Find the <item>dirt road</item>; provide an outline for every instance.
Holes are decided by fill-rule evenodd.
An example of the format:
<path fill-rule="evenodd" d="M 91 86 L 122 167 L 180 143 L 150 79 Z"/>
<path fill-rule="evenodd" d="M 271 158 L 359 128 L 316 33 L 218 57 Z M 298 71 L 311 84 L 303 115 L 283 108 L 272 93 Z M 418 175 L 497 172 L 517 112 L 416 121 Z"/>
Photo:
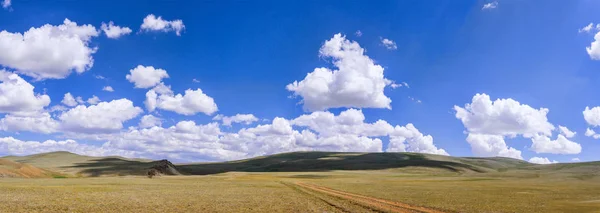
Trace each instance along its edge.
<path fill-rule="evenodd" d="M 424 207 L 410 205 L 408 204 L 392 201 L 360 195 L 342 191 L 337 190 L 325 187 L 312 184 L 297 182 L 295 185 L 308 190 L 327 195 L 333 196 L 340 199 L 348 201 L 352 203 L 366 208 L 374 211 L 393 212 L 398 212 L 402 213 L 409 212 L 436 213 L 444 213 L 441 211 Z M 345 209 L 338 206 L 339 209 L 343 211 L 347 211 L 352 209 Z"/>

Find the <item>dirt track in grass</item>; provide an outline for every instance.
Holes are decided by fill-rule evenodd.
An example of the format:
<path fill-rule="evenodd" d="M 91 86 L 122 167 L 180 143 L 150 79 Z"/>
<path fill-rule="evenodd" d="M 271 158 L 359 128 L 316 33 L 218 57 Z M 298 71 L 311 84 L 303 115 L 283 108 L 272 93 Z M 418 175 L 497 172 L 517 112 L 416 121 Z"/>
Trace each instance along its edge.
<path fill-rule="evenodd" d="M 417 206 L 407 204 L 398 202 L 381 199 L 367 196 L 350 193 L 329 188 L 312 184 L 298 182 L 294 184 L 305 189 L 332 196 L 360 205 L 369 209 L 382 211 L 385 212 L 394 212 L 405 213 L 412 212 L 435 213 L 443 213 L 443 211 Z"/>

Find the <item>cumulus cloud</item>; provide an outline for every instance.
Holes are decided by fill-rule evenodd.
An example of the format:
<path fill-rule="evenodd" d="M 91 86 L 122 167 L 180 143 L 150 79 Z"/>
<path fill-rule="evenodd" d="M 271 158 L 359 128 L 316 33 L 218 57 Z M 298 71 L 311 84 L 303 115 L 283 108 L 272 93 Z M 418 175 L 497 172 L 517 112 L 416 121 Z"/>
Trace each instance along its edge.
<path fill-rule="evenodd" d="M 135 68 L 130 70 L 130 74 L 126 74 L 126 79 L 135 85 L 136 88 L 149 88 L 153 87 L 157 85 L 161 82 L 163 78 L 168 78 L 169 76 L 165 70 L 161 69 L 156 69 L 152 66 L 145 66 L 139 65 Z"/>
<path fill-rule="evenodd" d="M 565 136 L 559 134 L 556 140 L 552 140 L 547 136 L 537 135 L 531 138 L 533 143 L 531 149 L 537 153 L 565 154 L 579 154 L 582 149 L 581 145 L 572 141 L 568 140 Z"/>
<path fill-rule="evenodd" d="M 143 111 L 140 107 L 135 107 L 131 101 L 127 99 L 119 99 L 108 102 L 101 102 L 96 105 L 88 106 L 80 105 L 60 115 L 59 118 L 62 122 L 61 126 L 64 131 L 72 132 L 93 133 L 101 133 L 112 132 L 120 130 L 123 128 L 123 122 L 134 118 Z"/>
<path fill-rule="evenodd" d="M 152 115 L 146 115 L 141 118 L 138 126 L 141 128 L 148 128 L 158 126 L 160 127 L 162 123 L 162 120 L 159 118 Z"/>
<path fill-rule="evenodd" d="M 167 158 L 175 161 L 222 160 L 232 160 L 282 152 L 301 151 L 375 152 L 383 152 L 383 141 L 378 137 L 389 137 L 393 143 L 386 151 L 402 151 L 441 154 L 448 155 L 445 151 L 436 147 L 433 143 L 433 137 L 423 134 L 411 124 L 404 126 L 393 126 L 382 120 L 371 123 L 364 122 L 364 115 L 361 110 L 349 109 L 337 115 L 326 112 L 316 112 L 289 120 L 281 117 L 274 118 L 270 123 L 258 125 L 248 128 L 242 128 L 235 132 L 222 132 L 219 123 L 197 124 L 193 121 L 181 121 L 170 127 L 161 127 L 159 119 L 151 115 L 144 116 L 140 121 L 139 128 L 130 128 L 119 131 L 106 131 L 108 127 L 119 126 L 121 122 L 131 116 L 99 110 L 92 111 L 103 111 L 103 115 L 112 118 L 111 125 L 105 124 L 87 125 L 85 130 L 79 130 L 79 134 L 68 134 L 64 136 L 104 142 L 100 145 L 91 147 L 111 153 L 126 153 L 130 156 L 158 159 Z M 96 113 L 78 113 L 70 112 L 82 118 L 76 123 L 106 121 L 106 118 L 86 119 L 88 116 Z M 8 153 L 17 153 L 24 150 L 17 150 L 14 146 L 8 148 Z M 73 150 L 73 148 L 58 147 L 57 149 Z M 86 109 L 99 106 L 107 102 L 102 102 L 95 106 L 91 106 Z M 90 126 L 103 127 L 101 131 Z M 118 108 L 113 105 L 110 109 Z M 74 109 L 86 106 L 78 106 Z M 78 124 L 78 128 L 84 125 Z M 34 145 L 41 143 L 37 141 Z M 79 144 L 75 143 L 74 148 Z"/>
<path fill-rule="evenodd" d="M 495 156 L 504 157 L 508 157 L 518 159 L 523 159 L 520 151 L 512 147 L 508 147 L 505 141 L 503 136 L 499 135 L 490 135 L 473 133 L 468 135 L 466 140 L 471 146 L 472 151 L 474 155 L 481 157 L 497 157 Z"/>
<path fill-rule="evenodd" d="M 396 50 L 397 48 L 397 47 L 396 43 L 392 40 L 385 38 L 380 38 L 381 44 L 382 45 L 387 49 L 390 50 Z"/>
<path fill-rule="evenodd" d="M 391 109 L 391 99 L 384 94 L 384 88 L 393 82 L 384 77 L 384 68 L 375 64 L 373 60 L 364 54 L 365 50 L 356 42 L 350 41 L 340 34 L 336 34 L 321 47 L 320 52 L 321 57 L 333 59 L 333 64 L 339 69 L 333 70 L 324 67 L 316 68 L 301 81 L 296 81 L 286 86 L 286 89 L 303 98 L 304 109 L 310 111 L 316 111 L 325 110 L 331 108 L 347 107 L 366 108 L 384 108 Z"/>
<path fill-rule="evenodd" d="M 200 112 L 205 114 L 210 115 L 219 110 L 213 98 L 203 93 L 203 91 L 199 88 L 195 90 L 190 89 L 186 90 L 184 95 L 180 94 L 175 95 L 170 93 L 162 94 L 157 94 L 153 89 L 148 91 L 146 94 L 146 99 L 145 104 L 148 110 L 151 112 L 157 108 L 178 113 L 184 115 L 193 115 Z"/>
<path fill-rule="evenodd" d="M 40 80 L 45 79 L 60 79 L 64 78 L 74 71 L 78 73 L 82 73 L 90 69 L 93 65 L 93 59 L 92 55 L 97 51 L 97 47 L 89 47 L 90 39 L 98 36 L 98 31 L 91 25 L 80 25 L 67 19 L 65 19 L 62 25 L 55 26 L 47 24 L 38 28 L 31 28 L 27 31 L 23 33 L 13 33 L 5 31 L 0 31 L 0 64 L 15 69 L 20 73 Z"/>
<path fill-rule="evenodd" d="M 51 140 L 47 140 L 43 142 L 33 141 L 24 141 L 16 139 L 12 137 L 0 138 L 0 156 L 9 155 L 27 155 L 57 151 L 67 151 L 83 155 L 94 156 L 101 156 L 116 155 L 128 157 L 140 156 L 134 152 L 112 149 L 106 146 L 96 146 L 81 144 L 73 140 L 65 140 L 59 141 Z"/>
<path fill-rule="evenodd" d="M 594 126 L 600 126 L 600 107 L 594 107 L 590 109 L 589 107 L 586 107 L 583 113 L 584 118 L 588 125 Z"/>
<path fill-rule="evenodd" d="M 114 92 L 114 89 L 110 86 L 105 86 L 105 88 L 104 86 L 102 90 L 105 91 L 110 92 Z"/>
<path fill-rule="evenodd" d="M 589 137 L 593 137 L 595 139 L 600 139 L 600 134 L 598 134 L 593 130 L 589 128 L 587 128 L 585 134 L 585 136 Z"/>
<path fill-rule="evenodd" d="M 572 158 L 571 161 L 576 162 L 582 161 L 578 158 Z"/>
<path fill-rule="evenodd" d="M 34 86 L 30 84 L 22 78 L 16 74 L 0 70 L 0 113 L 9 113 L 32 112 L 39 111 L 50 104 L 50 96 L 38 94 L 34 92 Z"/>
<path fill-rule="evenodd" d="M 401 152 L 405 151 L 412 152 L 425 153 L 443 155 L 449 155 L 444 149 L 440 149 L 435 146 L 433 142 L 433 137 L 430 135 L 424 135 L 412 124 L 410 123 L 405 126 L 400 127 L 396 125 L 394 132 L 390 134 L 390 142 L 386 151 L 391 152 Z"/>
<path fill-rule="evenodd" d="M 0 120 L 0 129 L 4 131 L 11 132 L 17 132 L 26 131 L 31 132 L 42 133 L 47 134 L 56 132 L 59 126 L 59 122 L 52 118 L 50 114 L 46 112 L 42 112 L 38 113 L 34 113 L 26 115 L 15 115 L 9 114 Z"/>
<path fill-rule="evenodd" d="M 472 99 L 471 104 L 466 104 L 464 108 L 458 106 L 454 106 L 456 113 L 456 118 L 460 119 L 469 132 L 481 134 L 511 136 L 522 135 L 526 137 L 531 137 L 536 134 L 550 135 L 555 128 L 548 120 L 546 116 L 549 110 L 545 108 L 535 109 L 526 104 L 522 104 L 512 99 L 498 99 L 492 102 L 487 94 L 476 94 Z"/>
<path fill-rule="evenodd" d="M 237 114 L 233 116 L 228 116 L 220 115 L 220 114 L 214 117 L 213 116 L 213 120 L 221 120 L 224 126 L 231 126 L 233 122 L 234 123 L 243 123 L 247 125 L 248 125 L 259 120 L 259 119 L 252 114 Z"/>
<path fill-rule="evenodd" d="M 94 95 L 86 101 L 89 104 L 94 105 L 100 102 L 100 99 L 96 96 Z"/>
<path fill-rule="evenodd" d="M 108 38 L 116 39 L 124 35 L 130 34 L 132 31 L 130 28 L 126 27 L 122 27 L 114 25 L 114 24 L 111 20 L 107 26 L 107 24 L 103 22 L 101 26 L 102 31 L 103 31 Z"/>
<path fill-rule="evenodd" d="M 547 158 L 535 157 L 534 157 L 529 160 L 530 163 L 539 164 L 551 164 L 560 163 L 557 161 L 552 161 Z"/>
<path fill-rule="evenodd" d="M 492 102 L 489 96 L 485 94 L 476 94 L 470 103 L 462 107 L 454 106 L 456 118 L 460 119 L 468 132 L 467 142 L 471 145 L 472 151 L 475 155 L 482 156 L 501 156 L 522 159 L 521 151 L 507 146 L 505 141 L 505 137 L 513 138 L 518 136 L 522 136 L 526 138 L 531 138 L 532 144 L 531 149 L 537 153 L 568 154 L 576 154 L 581 152 L 581 145 L 575 142 L 568 140 L 567 137 L 573 137 L 576 133 L 571 131 L 566 127 L 559 126 L 559 134 L 556 140 L 551 140 L 552 132 L 555 128 L 547 119 L 548 109 L 544 108 L 535 109 L 526 104 L 522 104 L 512 99 L 498 99 Z"/>
<path fill-rule="evenodd" d="M 600 32 L 599 32 L 594 35 L 594 41 L 589 45 L 591 46 L 586 47 L 586 50 L 588 54 L 592 60 L 600 60 Z"/>
<path fill-rule="evenodd" d="M 560 132 L 560 134 L 564 135 L 565 137 L 570 138 L 574 137 L 576 134 L 576 132 L 570 131 L 567 127 L 561 126 L 559 124 L 558 128 Z"/>
<path fill-rule="evenodd" d="M 379 120 L 373 123 L 364 123 L 365 117 L 361 110 L 353 109 L 349 109 L 342 112 L 337 116 L 330 112 L 321 111 L 303 115 L 291 121 L 292 124 L 297 126 L 306 127 L 315 132 L 321 137 L 334 137 L 340 135 L 352 135 L 360 137 L 374 137 L 389 136 L 390 140 L 390 144 L 387 150 L 389 152 L 402 152 L 406 151 L 411 152 L 429 153 L 433 154 L 448 155 L 446 151 L 442 149 L 438 149 L 433 143 L 433 137 L 429 135 L 424 135 L 410 123 L 405 126 L 393 126 L 383 120 Z"/>
<path fill-rule="evenodd" d="M 488 10 L 497 8 L 498 4 L 498 2 L 496 1 L 492 2 L 491 2 L 483 5 L 482 10 Z"/>
<path fill-rule="evenodd" d="M 141 26 L 141 30 L 146 31 L 158 31 L 167 32 L 174 31 L 178 37 L 179 36 L 181 35 L 181 31 L 185 29 L 185 25 L 184 25 L 182 20 L 178 19 L 177 20 L 169 21 L 163 20 L 161 16 L 156 17 L 155 15 L 151 14 L 150 14 L 145 17 Z"/>
<path fill-rule="evenodd" d="M 71 93 L 66 93 L 64 96 L 62 101 L 60 102 L 67 106 L 73 107 L 77 105 L 78 105 L 78 103 L 74 97 L 73 97 Z"/>

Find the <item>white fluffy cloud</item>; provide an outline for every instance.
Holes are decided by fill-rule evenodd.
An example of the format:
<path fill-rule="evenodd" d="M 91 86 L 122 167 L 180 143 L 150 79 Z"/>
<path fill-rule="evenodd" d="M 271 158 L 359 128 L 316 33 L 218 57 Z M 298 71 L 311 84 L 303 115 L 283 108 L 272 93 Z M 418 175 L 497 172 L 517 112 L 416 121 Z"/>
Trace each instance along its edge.
<path fill-rule="evenodd" d="M 50 114 L 46 112 L 41 113 L 34 113 L 26 115 L 13 115 L 9 114 L 0 120 L 0 129 L 4 131 L 11 132 L 19 132 L 24 131 L 42 133 L 47 134 L 56 132 L 59 126 L 59 122 L 52 118 Z"/>
<path fill-rule="evenodd" d="M 160 127 L 162 123 L 162 120 L 159 118 L 152 115 L 146 115 L 141 118 L 138 126 L 141 128 L 146 128 L 158 126 Z"/>
<path fill-rule="evenodd" d="M 595 126 L 600 126 L 600 107 L 594 107 L 590 109 L 589 107 L 586 107 L 583 113 L 584 118 L 588 125 Z"/>
<path fill-rule="evenodd" d="M 361 110 L 353 109 L 349 109 L 342 112 L 337 116 L 330 112 L 314 112 L 310 114 L 303 115 L 291 121 L 292 125 L 307 127 L 311 130 L 316 132 L 321 137 L 327 138 L 342 135 L 351 135 L 361 137 L 371 137 L 390 136 L 390 142 L 387 151 L 392 152 L 402 152 L 406 151 L 411 152 L 429 153 L 433 154 L 448 155 L 446 151 L 442 149 L 438 149 L 433 143 L 433 137 L 429 135 L 425 136 L 416 128 L 410 123 L 405 126 L 393 126 L 383 120 L 379 120 L 373 123 L 364 123 L 365 117 Z"/>
<path fill-rule="evenodd" d="M 88 106 L 80 105 L 60 115 L 59 118 L 62 123 L 62 130 L 70 132 L 95 133 L 113 132 L 123 129 L 123 122 L 124 122 L 133 118 L 140 114 L 143 110 L 139 107 L 135 107 L 131 101 L 126 99 L 120 99 L 109 102 L 101 102 L 96 105 Z"/>
<path fill-rule="evenodd" d="M 589 128 L 587 128 L 585 134 L 585 136 L 589 137 L 593 137 L 595 139 L 600 139 L 600 134 L 598 134 L 593 130 Z"/>
<path fill-rule="evenodd" d="M 176 19 L 178 20 L 169 21 L 163 20 L 161 16 L 156 17 L 155 15 L 151 14 L 149 14 L 149 15 L 145 17 L 141 26 L 141 30 L 148 31 L 160 31 L 165 32 L 174 31 L 178 37 L 179 36 L 181 35 L 181 31 L 185 29 L 185 25 L 184 25 L 182 20 Z"/>
<path fill-rule="evenodd" d="M 105 91 L 110 92 L 114 92 L 114 89 L 110 86 L 105 86 L 105 88 L 104 86 L 102 90 Z"/>
<path fill-rule="evenodd" d="M 558 128 L 560 132 L 560 134 L 564 135 L 565 137 L 570 138 L 574 137 L 576 134 L 576 132 L 570 131 L 567 127 L 561 126 L 559 124 Z"/>
<path fill-rule="evenodd" d="M 591 46 L 586 47 L 586 50 L 588 54 L 592 60 L 600 60 L 600 32 L 599 32 L 594 35 L 594 41 L 589 45 Z"/>
<path fill-rule="evenodd" d="M 51 78 L 56 79 L 61 79 L 67 76 L 73 71 L 78 73 L 82 73 L 90 69 L 93 65 L 93 59 L 92 55 L 96 52 L 97 48 L 89 46 L 91 38 L 98 36 L 98 31 L 91 25 L 80 25 L 65 18 L 63 25 L 54 26 L 47 24 L 38 28 L 31 28 L 27 31 L 23 33 L 13 33 L 5 31 L 0 31 L 0 64 L 17 70 L 17 72 L 33 77 L 39 80 Z"/>
<path fill-rule="evenodd" d="M 474 155 L 481 157 L 493 157 L 497 156 L 504 157 L 508 157 L 518 159 L 524 159 L 521 155 L 521 151 L 511 147 L 508 147 L 505 141 L 503 136 L 499 135 L 490 135 L 473 133 L 468 135 L 466 140 L 471 146 L 472 151 Z"/>
<path fill-rule="evenodd" d="M 11 113 L 30 112 L 39 111 L 50 104 L 50 97 L 47 95 L 36 94 L 34 91 L 34 86 L 29 83 L 16 74 L 0 70 L 0 113 Z"/>
<path fill-rule="evenodd" d="M 498 2 L 496 1 L 488 3 L 487 3 L 483 5 L 482 10 L 486 10 L 493 9 L 497 8 L 498 4 Z"/>
<path fill-rule="evenodd" d="M 233 116 L 228 116 L 218 115 L 214 117 L 213 116 L 213 120 L 221 120 L 224 126 L 231 126 L 232 123 L 243 123 L 247 125 L 248 125 L 259 120 L 259 119 L 252 114 L 237 114 Z"/>
<path fill-rule="evenodd" d="M 210 115 L 219 110 L 213 98 L 203 93 L 203 91 L 199 88 L 195 90 L 190 89 L 186 90 L 184 95 L 180 94 L 175 95 L 168 93 L 158 95 L 153 89 L 148 91 L 146 94 L 146 99 L 145 104 L 147 108 L 150 112 L 157 108 L 178 113 L 184 115 L 193 115 L 200 112 L 205 114 Z"/>
<path fill-rule="evenodd" d="M 573 137 L 576 133 L 571 131 L 566 127 L 559 126 L 559 134 L 556 140 L 551 140 L 552 132 L 556 128 L 547 120 L 547 114 L 549 110 L 545 108 L 536 109 L 511 99 L 498 99 L 492 102 L 489 96 L 485 94 L 476 94 L 473 98 L 471 104 L 466 104 L 464 108 L 455 105 L 456 117 L 461 120 L 468 133 L 467 141 L 470 145 L 474 154 L 480 156 L 501 156 L 522 159 L 521 151 L 507 146 L 505 141 L 505 137 L 512 137 L 522 136 L 526 138 L 531 138 L 532 144 L 531 149 L 537 153 L 568 154 L 576 154 L 581 152 L 581 145 L 575 142 L 568 140 L 567 137 Z"/>
<path fill-rule="evenodd" d="M 139 155 L 134 152 L 114 149 L 104 146 L 96 146 L 81 144 L 73 140 L 61 140 L 63 141 L 48 140 L 43 142 L 33 141 L 23 141 L 10 137 L 0 138 L 0 156 L 9 155 L 27 155 L 57 151 L 67 151 L 79 154 L 91 156 L 101 156 L 116 155 L 128 157 L 134 157 Z"/>
<path fill-rule="evenodd" d="M 393 143 L 387 151 L 403 151 L 429 153 L 448 155 L 445 151 L 436 147 L 431 136 L 423 134 L 411 124 L 394 127 L 382 120 L 371 123 L 364 123 L 364 116 L 360 110 L 350 109 L 336 115 L 326 112 L 316 112 L 290 120 L 278 117 L 269 123 L 241 129 L 236 132 L 222 132 L 218 123 L 197 124 L 193 121 L 181 121 L 171 127 L 161 127 L 159 119 L 151 115 L 144 116 L 140 121 L 140 128 L 129 128 L 116 132 L 110 127 L 117 126 L 122 129 L 121 123 L 138 113 L 135 109 L 133 113 L 111 112 L 105 109 L 123 108 L 114 104 L 104 109 L 94 109 L 108 103 L 104 102 L 94 106 L 87 107 L 81 105 L 74 108 L 60 116 L 62 128 L 60 131 L 73 131 L 74 128 L 68 129 L 66 115 L 77 115 L 76 126 L 77 133 L 87 134 L 66 134 L 66 136 L 103 142 L 102 145 L 92 146 L 79 144 L 74 141 L 67 147 L 50 142 L 53 146 L 44 146 L 48 151 L 59 150 L 73 151 L 81 145 L 90 151 L 96 150 L 106 153 L 125 153 L 125 156 L 151 158 L 155 159 L 166 158 L 177 161 L 220 160 L 231 160 L 284 152 L 298 151 L 383 152 L 383 142 L 379 137 L 389 137 Z M 40 142 L 30 143 L 34 147 L 30 147 L 15 139 L 10 139 L 11 143 L 22 144 L 5 147 L 0 146 L 8 154 L 30 152 L 23 149 L 33 149 L 32 153 L 39 152 L 35 147 L 40 146 Z"/>
<path fill-rule="evenodd" d="M 397 47 L 396 43 L 392 40 L 385 38 L 380 38 L 381 44 L 382 45 L 389 50 L 396 50 L 397 48 Z"/>
<path fill-rule="evenodd" d="M 381 65 L 376 65 L 373 60 L 364 54 L 365 50 L 356 42 L 350 41 L 340 34 L 336 34 L 321 47 L 320 52 L 320 56 L 333 59 L 333 64 L 339 69 L 333 70 L 323 67 L 314 69 L 314 71 L 310 73 L 300 82 L 296 81 L 286 86 L 286 89 L 303 98 L 304 109 L 310 111 L 317 111 L 341 107 L 372 108 L 384 108 L 391 109 L 391 99 L 384 94 L 384 88 L 393 82 L 384 77 L 384 69 Z"/>
<path fill-rule="evenodd" d="M 94 105 L 100 102 L 100 99 L 96 96 L 95 95 L 93 96 L 86 101 L 89 104 Z"/>
<path fill-rule="evenodd" d="M 70 93 L 66 93 L 64 96 L 62 101 L 60 102 L 67 106 L 73 107 L 77 105 L 78 105 L 78 103 L 74 97 Z"/>
<path fill-rule="evenodd" d="M 537 153 L 565 154 L 579 154 L 582 149 L 581 145 L 572 141 L 568 140 L 565 136 L 559 134 L 556 140 L 552 140 L 547 136 L 537 135 L 531 138 L 532 142 L 531 149 Z"/>
<path fill-rule="evenodd" d="M 391 152 L 405 151 L 412 152 L 425 153 L 443 155 L 450 155 L 443 149 L 439 149 L 434 145 L 433 141 L 433 137 L 430 135 L 424 135 L 412 124 L 410 123 L 405 126 L 396 126 L 394 132 L 390 134 L 390 143 L 386 151 Z"/>
<path fill-rule="evenodd" d="M 550 135 L 555 128 L 548 120 L 546 116 L 549 110 L 545 108 L 535 109 L 528 105 L 522 104 L 512 99 L 498 99 L 492 102 L 487 94 L 476 94 L 472 99 L 472 103 L 466 104 L 464 108 L 454 106 L 456 113 L 456 118 L 460 119 L 467 130 L 472 133 L 495 135 L 511 136 L 522 135 L 526 137 L 531 137 L 536 134 Z"/>
<path fill-rule="evenodd" d="M 114 25 L 114 24 L 111 20 L 107 26 L 107 24 L 103 22 L 101 26 L 102 31 L 103 31 L 108 38 L 116 39 L 124 35 L 130 34 L 132 31 L 130 28 L 126 27 L 122 27 Z"/>
<path fill-rule="evenodd" d="M 153 87 L 157 85 L 161 82 L 163 78 L 168 78 L 169 76 L 165 70 L 161 69 L 156 69 L 152 66 L 145 66 L 139 65 L 135 68 L 130 70 L 130 74 L 126 74 L 126 79 L 133 83 L 136 88 L 149 88 Z"/>
<path fill-rule="evenodd" d="M 530 163 L 539 164 L 549 164 L 560 163 L 557 161 L 552 161 L 547 158 L 535 157 L 534 157 L 529 160 Z"/>

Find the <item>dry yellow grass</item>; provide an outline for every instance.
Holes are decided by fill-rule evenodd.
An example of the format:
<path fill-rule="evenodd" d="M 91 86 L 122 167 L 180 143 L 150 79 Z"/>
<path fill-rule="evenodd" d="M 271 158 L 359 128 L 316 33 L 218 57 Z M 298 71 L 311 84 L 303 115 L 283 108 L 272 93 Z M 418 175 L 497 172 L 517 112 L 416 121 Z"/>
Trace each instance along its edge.
<path fill-rule="evenodd" d="M 130 176 L 126 177 L 77 178 L 55 179 L 0 179 L 0 212 L 214 212 L 340 212 L 346 210 L 360 212 L 373 210 L 354 202 L 326 195 L 318 192 L 290 186 L 298 182 L 308 183 L 362 195 L 451 212 L 597 212 L 600 208 L 600 181 L 597 177 L 580 179 L 555 176 L 542 176 L 527 174 L 506 174 L 502 176 L 478 175 L 473 174 L 459 175 L 447 173 L 432 173 L 432 171 L 408 173 L 397 170 L 378 171 L 291 172 L 271 173 L 251 173 L 237 172 L 205 176 L 180 176 L 168 177 L 164 176 L 154 179 Z"/>

